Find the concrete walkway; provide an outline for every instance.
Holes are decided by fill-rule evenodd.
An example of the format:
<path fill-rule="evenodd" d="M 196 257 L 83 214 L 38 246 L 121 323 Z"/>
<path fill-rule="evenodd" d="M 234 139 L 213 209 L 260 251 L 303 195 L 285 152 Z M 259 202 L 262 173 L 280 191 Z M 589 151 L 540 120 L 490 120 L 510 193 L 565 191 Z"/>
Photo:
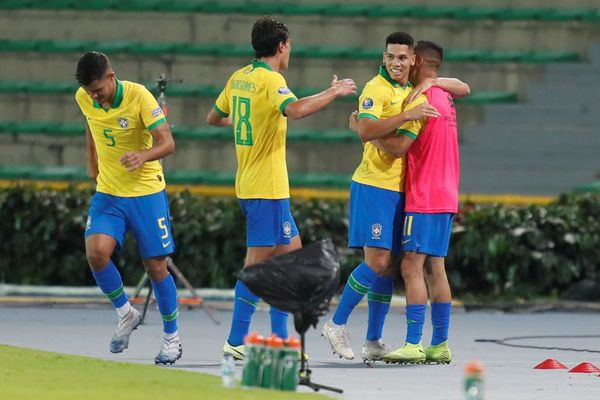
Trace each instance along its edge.
<path fill-rule="evenodd" d="M 464 366 L 472 359 L 479 359 L 486 367 L 486 400 L 529 399 L 557 400 L 568 399 L 600 399 L 600 377 L 595 374 L 577 374 L 559 370 L 533 370 L 535 365 L 547 358 L 556 358 L 570 368 L 584 361 L 600 366 L 600 319 L 597 313 L 561 313 L 513 314 L 459 311 L 454 313 L 451 328 L 451 342 L 454 358 L 451 365 L 400 366 L 377 364 L 371 368 L 358 361 L 343 361 L 333 356 L 328 345 L 319 335 L 320 328 L 329 316 L 321 318 L 318 330 L 308 330 L 307 345 L 314 381 L 344 389 L 344 395 L 328 394 L 335 398 L 352 400 L 413 398 L 418 399 L 463 399 L 462 384 Z M 108 353 L 108 343 L 116 324 L 116 313 L 107 305 L 78 303 L 69 305 L 49 306 L 28 306 L 0 303 L 0 344 L 12 345 L 119 361 L 151 363 L 161 344 L 161 325 L 156 308 L 152 307 L 147 323 L 135 332 L 131 339 L 130 348 L 120 355 Z M 216 316 L 223 322 L 216 326 L 200 308 L 190 310 L 183 308 L 180 317 L 180 332 L 184 346 L 184 357 L 172 367 L 219 375 L 222 344 L 227 336 L 231 314 L 228 310 L 216 311 Z M 585 338 L 552 338 L 513 340 L 510 344 L 585 349 L 594 350 L 589 352 L 519 348 L 502 346 L 492 343 L 476 342 L 476 339 L 500 339 L 508 337 L 548 335 L 597 335 Z M 404 333 L 404 316 L 397 307 L 391 311 L 385 331 L 385 340 L 395 347 L 400 346 Z M 356 310 L 348 325 L 355 352 L 359 355 L 366 328 L 367 312 L 363 307 Z M 264 334 L 269 333 L 269 314 L 265 310 L 256 312 L 252 329 Z M 430 329 L 426 326 L 423 342 L 429 341 Z M 294 331 L 290 319 L 290 332 Z M 242 373 L 240 364 L 237 372 Z"/>

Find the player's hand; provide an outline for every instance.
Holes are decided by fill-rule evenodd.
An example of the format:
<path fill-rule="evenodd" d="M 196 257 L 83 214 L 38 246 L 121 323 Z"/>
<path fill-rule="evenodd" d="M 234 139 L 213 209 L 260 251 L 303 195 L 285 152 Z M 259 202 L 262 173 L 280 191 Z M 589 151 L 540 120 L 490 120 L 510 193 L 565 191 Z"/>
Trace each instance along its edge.
<path fill-rule="evenodd" d="M 332 79 L 330 87 L 334 89 L 337 96 L 345 96 L 353 94 L 357 94 L 357 87 L 355 83 L 352 79 L 348 78 L 340 80 L 339 81 L 337 75 L 334 74 Z"/>
<path fill-rule="evenodd" d="M 423 80 L 416 86 L 405 100 L 404 102 L 404 106 L 408 105 L 427 90 L 432 87 L 435 83 L 435 79 L 433 78 L 426 78 Z"/>
<path fill-rule="evenodd" d="M 350 130 L 355 131 L 353 132 L 358 132 L 358 112 L 359 111 L 355 110 L 349 115 L 349 123 L 348 125 Z"/>
<path fill-rule="evenodd" d="M 145 157 L 143 152 L 129 152 L 120 158 L 120 162 L 123 166 L 127 168 L 130 172 L 135 170 L 141 167 L 146 161 Z"/>
<path fill-rule="evenodd" d="M 410 121 L 412 121 L 430 117 L 437 118 L 441 115 L 436 108 L 429 104 L 430 103 L 425 102 L 418 105 L 410 110 L 404 111 L 405 117 Z"/>

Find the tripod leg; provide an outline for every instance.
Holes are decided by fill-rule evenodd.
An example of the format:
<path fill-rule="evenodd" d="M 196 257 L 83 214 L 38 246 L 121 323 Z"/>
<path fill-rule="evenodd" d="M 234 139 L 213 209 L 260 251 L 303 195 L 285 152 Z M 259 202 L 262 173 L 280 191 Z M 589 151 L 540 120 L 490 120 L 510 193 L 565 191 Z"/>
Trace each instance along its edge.
<path fill-rule="evenodd" d="M 305 381 L 301 381 L 300 380 L 299 385 L 303 385 L 309 387 L 315 391 L 317 392 L 322 389 L 338 393 L 343 393 L 343 389 L 333 387 L 311 382 L 309 378 L 308 377 Z"/>
<path fill-rule="evenodd" d="M 301 361 L 299 373 L 299 378 L 298 385 L 306 386 L 312 389 L 317 392 L 322 389 L 338 393 L 343 393 L 343 389 L 333 387 L 311 382 L 311 371 L 306 364 L 304 360 L 305 348 L 305 334 L 303 331 L 300 335 L 301 347 Z"/>
<path fill-rule="evenodd" d="M 144 324 L 146 320 L 147 315 L 153 292 L 152 285 L 149 279 L 148 280 L 148 291 L 145 302 L 142 315 L 140 324 Z"/>
<path fill-rule="evenodd" d="M 138 283 L 131 298 L 133 303 L 135 303 L 137 298 L 140 294 L 142 289 L 146 284 L 148 279 L 148 275 L 144 272 Z"/>
<path fill-rule="evenodd" d="M 212 311 L 209 306 L 204 303 L 204 301 L 198 294 L 192 285 L 174 263 L 171 258 L 172 257 L 167 257 L 167 267 L 171 270 L 178 280 L 180 280 L 183 284 L 190 292 L 194 298 L 195 298 L 199 301 L 201 306 L 215 324 L 220 325 L 220 321 L 213 315 Z"/>

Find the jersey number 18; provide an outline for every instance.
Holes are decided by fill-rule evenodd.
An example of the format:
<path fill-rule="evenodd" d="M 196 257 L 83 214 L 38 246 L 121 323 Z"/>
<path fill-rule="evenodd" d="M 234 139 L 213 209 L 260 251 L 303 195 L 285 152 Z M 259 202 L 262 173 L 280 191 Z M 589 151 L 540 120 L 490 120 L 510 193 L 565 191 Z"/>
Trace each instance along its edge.
<path fill-rule="evenodd" d="M 252 127 L 250 121 L 250 111 L 251 107 L 249 98 L 243 97 L 233 96 L 233 105 L 232 122 L 235 128 L 235 134 L 236 144 L 240 145 L 253 146 Z"/>

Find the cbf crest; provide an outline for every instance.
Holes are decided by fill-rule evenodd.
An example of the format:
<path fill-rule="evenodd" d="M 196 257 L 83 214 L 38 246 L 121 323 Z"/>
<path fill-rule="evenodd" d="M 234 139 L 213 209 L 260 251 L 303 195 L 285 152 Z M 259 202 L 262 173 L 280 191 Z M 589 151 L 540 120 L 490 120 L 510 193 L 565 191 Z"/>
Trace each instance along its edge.
<path fill-rule="evenodd" d="M 290 222 L 289 221 L 285 221 L 282 226 L 284 235 L 287 237 L 290 237 L 292 232 L 292 227 Z"/>
<path fill-rule="evenodd" d="M 121 128 L 124 129 L 128 128 L 129 125 L 127 119 L 124 117 L 119 117 L 118 120 L 118 122 Z"/>
<path fill-rule="evenodd" d="M 380 239 L 382 232 L 382 225 L 377 223 L 372 225 L 372 239 Z"/>

